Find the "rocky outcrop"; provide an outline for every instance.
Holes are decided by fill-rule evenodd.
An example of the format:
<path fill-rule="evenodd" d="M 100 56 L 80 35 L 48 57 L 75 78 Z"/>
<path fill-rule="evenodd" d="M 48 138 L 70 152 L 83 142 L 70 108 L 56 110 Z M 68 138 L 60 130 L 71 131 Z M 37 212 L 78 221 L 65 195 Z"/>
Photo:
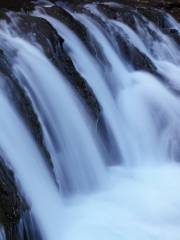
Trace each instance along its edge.
<path fill-rule="evenodd" d="M 122 4 L 133 7 L 134 9 L 141 8 L 145 8 L 149 10 L 150 8 L 150 13 L 148 14 L 155 18 L 158 16 L 154 15 L 151 15 L 151 9 L 154 9 L 165 10 L 170 13 L 179 21 L 180 21 L 180 2 L 176 0 L 158 0 L 160 1 L 152 0 L 114 0 L 114 2 L 116 2 L 120 4 Z M 31 0 L 15 0 L 17 1 L 11 0 L 1 0 L 0 5 L 0 9 L 5 9 L 15 11 L 19 11 L 23 10 L 26 11 L 30 11 L 34 9 L 34 7 L 38 1 L 36 0 L 35 1 Z M 65 1 L 57 0 L 51 0 L 49 1 L 55 4 L 58 2 L 69 4 L 73 6 L 83 5 L 84 4 L 94 2 L 93 0 L 63 0 Z M 104 1 L 95 1 L 101 3 Z"/>
<path fill-rule="evenodd" d="M 0 3 L 0 9 L 5 9 L 15 11 L 25 10 L 29 11 L 33 9 L 33 4 L 32 2 L 34 1 L 28 0 L 1 0 Z"/>
<path fill-rule="evenodd" d="M 30 211 L 31 210 L 24 212 L 21 215 L 21 217 L 17 224 L 16 224 L 5 226 L 5 230 L 6 240 L 42 240 L 42 237 L 37 227 L 36 221 L 34 219 Z"/>
<path fill-rule="evenodd" d="M 91 14 L 90 14 L 92 18 L 96 19 L 96 20 L 101 27 L 101 28 L 107 30 L 103 32 L 109 40 L 110 41 L 112 41 L 112 45 L 117 45 L 116 47 L 125 60 L 131 64 L 135 70 L 144 70 L 156 75 L 157 75 L 157 69 L 156 67 L 148 56 L 147 56 L 136 47 L 134 46 L 132 42 L 130 42 L 126 35 L 127 34 L 123 34 L 123 31 L 117 31 L 115 27 L 114 26 L 114 30 L 112 30 L 112 26 L 109 28 L 106 23 L 106 21 L 104 21 L 100 18 Z M 120 8 L 119 8 L 115 6 L 109 6 L 105 5 L 101 3 L 97 5 L 98 10 L 110 19 L 117 20 L 119 20 L 125 23 L 130 27 L 136 31 L 137 31 L 135 17 L 139 18 L 140 16 L 139 14 L 130 7 L 124 6 Z M 87 14 L 89 14 L 88 11 Z"/>
<path fill-rule="evenodd" d="M 20 31 L 19 33 L 25 38 L 34 43 L 34 40 L 40 44 L 48 58 L 58 67 L 62 74 L 63 74 L 76 90 L 80 97 L 82 97 L 84 101 L 87 105 L 92 116 L 96 119 L 98 118 L 100 111 L 100 107 L 92 90 L 85 80 L 83 78 L 76 70 L 71 59 L 65 52 L 63 44 L 64 40 L 59 36 L 54 28 L 45 20 L 41 18 L 30 16 L 21 16 L 19 22 L 19 27 Z"/>
<path fill-rule="evenodd" d="M 3 73 L 5 80 L 6 78 L 6 86 L 9 97 L 12 101 L 12 102 L 19 111 L 25 122 L 29 128 L 33 135 L 36 142 L 37 143 L 42 154 L 45 158 L 47 160 L 47 164 L 49 168 L 53 168 L 52 164 L 51 157 L 45 145 L 45 142 L 41 125 L 37 116 L 33 108 L 32 103 L 25 91 L 19 83 L 12 71 L 12 66 L 7 56 L 3 51 L 4 50 L 0 50 L 0 71 L 2 75 Z"/>
<path fill-rule="evenodd" d="M 154 0 L 114 0 L 114 2 L 131 6 L 134 8 L 144 7 L 148 7 L 160 9 L 163 9 L 167 11 L 173 15 L 179 22 L 180 20 L 180 2 L 176 0 L 158 0 L 160 1 Z M 11 0 L 1 0 L 0 3 L 0 9 L 6 9 L 14 11 L 21 11 L 19 10 L 31 11 L 34 7 L 35 6 L 37 1 L 29 0 L 15 0 L 17 1 Z M 76 6 L 80 4 L 83 4 L 93 2 L 93 0 L 64 0 L 63 3 L 70 4 Z M 53 3 L 54 3 L 58 2 L 58 0 L 49 0 Z M 101 2 L 103 1 L 98 1 Z"/>
<path fill-rule="evenodd" d="M 177 0 L 158 0 L 160 1 L 154 0 L 114 0 L 114 2 L 128 6 L 132 7 L 133 9 L 142 8 L 147 8 L 147 9 L 151 8 L 155 9 L 164 10 L 168 12 L 174 16 L 177 20 L 178 21 L 180 21 L 180 2 Z M 94 2 L 93 0 L 82 0 L 84 1 L 78 0 L 65 0 L 66 4 L 71 4 L 75 6 L 84 4 Z M 101 3 L 104 1 L 95 1 Z M 153 13 L 154 18 L 156 18 L 156 17 Z"/>
<path fill-rule="evenodd" d="M 127 41 L 125 41 L 122 37 L 118 36 L 117 37 L 117 42 L 119 46 L 121 53 L 126 60 L 131 63 L 135 70 L 142 70 L 147 71 L 151 73 L 156 75 L 157 73 L 157 69 L 156 67 L 151 60 L 151 59 L 146 56 L 146 55 L 133 45 Z"/>
<path fill-rule="evenodd" d="M 0 224 L 3 225 L 5 234 L 7 240 L 25 240 L 29 239 L 34 240 L 42 240 L 34 221 L 33 217 L 29 211 L 29 208 L 27 204 L 25 199 L 23 198 L 21 193 L 17 187 L 14 175 L 12 171 L 5 163 L 2 157 L 0 157 Z"/>
<path fill-rule="evenodd" d="M 152 0 L 117 0 L 117 2 L 129 5 L 135 8 L 144 7 L 148 9 L 151 8 L 157 9 L 164 10 L 168 12 L 174 16 L 179 22 L 180 20 L 180 2 L 177 0 L 158 0 L 160 1 Z M 153 14 L 154 18 L 156 18 L 156 16 L 157 15 Z"/>
<path fill-rule="evenodd" d="M 108 6 L 102 3 L 96 5 L 98 10 L 110 19 L 117 20 L 126 24 L 132 29 L 136 32 L 138 32 L 137 23 L 136 25 L 137 18 L 139 21 L 139 23 L 146 27 L 149 32 L 149 36 L 153 39 L 159 39 L 158 35 L 148 27 L 147 20 L 148 20 L 155 24 L 161 31 L 175 40 L 179 45 L 180 41 L 180 36 L 177 30 L 172 28 L 167 19 L 167 14 L 162 9 L 148 8 L 140 6 L 135 8 L 131 5 L 124 5 L 118 6 L 114 5 Z M 140 51 L 129 41 L 127 37 L 123 38 L 122 31 L 113 31 L 116 32 L 115 37 L 115 41 L 118 45 L 121 53 L 126 60 L 131 63 L 136 70 L 145 70 L 159 76 L 156 68 L 150 58 Z M 106 23 L 101 23 L 103 29 L 107 28 Z M 102 22 L 102 20 L 98 18 L 98 22 Z M 112 35 L 111 38 L 112 40 Z"/>
<path fill-rule="evenodd" d="M 94 38 L 92 42 L 91 39 L 91 38 L 87 30 L 84 25 L 77 20 L 67 11 L 61 7 L 54 6 L 50 8 L 44 8 L 45 12 L 49 15 L 58 20 L 64 24 L 75 33 L 75 35 L 79 37 L 79 38 L 93 56 L 96 56 L 96 59 L 101 63 L 107 65 L 108 63 L 105 59 L 101 50 L 100 50 L 98 45 L 95 39 Z M 84 9 L 80 8 L 79 7 L 78 11 L 84 11 Z"/>
<path fill-rule="evenodd" d="M 44 8 L 45 12 L 49 15 L 53 17 L 63 23 L 75 33 L 82 41 L 84 43 L 88 45 L 88 35 L 85 27 L 79 22 L 74 19 L 71 14 L 66 11 L 66 10 L 61 7 L 54 6 L 49 8 Z"/>
<path fill-rule="evenodd" d="M 13 173 L 5 164 L 2 158 L 0 156 L 0 217 L 0 221 L 6 226 L 11 226 L 18 223 L 19 220 L 22 213 L 26 208 L 26 204 L 24 200 L 19 193 L 15 183 L 15 181 Z"/>

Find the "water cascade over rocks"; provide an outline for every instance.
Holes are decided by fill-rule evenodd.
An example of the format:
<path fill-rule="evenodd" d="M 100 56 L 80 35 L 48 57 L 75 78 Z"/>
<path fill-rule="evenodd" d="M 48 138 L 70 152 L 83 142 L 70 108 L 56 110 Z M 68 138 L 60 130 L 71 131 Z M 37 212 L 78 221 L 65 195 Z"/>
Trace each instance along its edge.
<path fill-rule="evenodd" d="M 180 106 L 180 24 L 180 5 L 166 1 L 159 2 L 122 0 L 110 1 L 52 1 L 46 0 L 17 2 L 9 1 L 0 3 L 0 177 L 0 240 L 134 240 L 180 240 L 180 194 L 178 190 L 180 186 Z"/>

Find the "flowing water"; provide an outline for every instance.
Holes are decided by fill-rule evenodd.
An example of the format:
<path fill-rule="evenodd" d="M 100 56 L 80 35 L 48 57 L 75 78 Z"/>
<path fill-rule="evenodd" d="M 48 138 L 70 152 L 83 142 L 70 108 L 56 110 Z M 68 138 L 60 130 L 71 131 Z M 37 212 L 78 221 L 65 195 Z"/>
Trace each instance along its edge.
<path fill-rule="evenodd" d="M 21 86 L 32 101 L 33 108 L 37 115 L 44 133 L 46 146 L 51 155 L 57 187 L 31 134 L 20 115 L 6 93 L 3 82 L 6 80 L 0 75 L 2 83 L 0 87 L 0 148 L 14 171 L 16 176 L 20 183 L 40 229 L 43 239 L 50 240 L 121 240 L 180 240 L 180 194 L 178 190 L 180 186 L 180 153 L 179 149 L 180 139 L 179 123 L 180 119 L 179 94 L 180 87 L 179 78 L 180 69 L 179 46 L 153 23 L 142 17 L 143 21 L 136 19 L 136 31 L 129 26 L 125 22 L 109 19 L 93 6 L 88 5 L 86 10 L 90 9 L 91 14 L 79 13 L 68 10 L 74 20 L 82 24 L 90 37 L 88 41 L 93 41 L 100 50 L 107 64 L 100 63 L 87 46 L 69 27 L 59 20 L 47 14 L 40 8 L 31 14 L 46 19 L 64 40 L 64 46 L 76 69 L 92 89 L 101 107 L 101 114 L 109 133 L 108 140 L 114 139 L 109 147 L 117 149 L 116 156 L 118 160 L 116 165 L 107 164 L 106 158 L 113 158 L 112 150 L 104 146 L 104 140 L 93 121 L 81 99 L 69 83 L 67 78 L 46 56 L 38 44 L 33 44 L 24 39 L 6 23 L 1 22 L 0 41 L 0 46 L 5 51 L 16 53 L 12 60 L 12 71 Z M 151 60 L 157 69 L 158 75 L 153 75 L 144 71 L 136 71 L 133 65 L 123 58 L 123 54 L 117 50 L 114 38 L 115 33 L 121 33 L 125 39 Z M 167 15 L 167 21 L 179 32 L 179 25 L 173 18 Z M 156 32 L 156 37 L 151 35 L 152 31 Z"/>

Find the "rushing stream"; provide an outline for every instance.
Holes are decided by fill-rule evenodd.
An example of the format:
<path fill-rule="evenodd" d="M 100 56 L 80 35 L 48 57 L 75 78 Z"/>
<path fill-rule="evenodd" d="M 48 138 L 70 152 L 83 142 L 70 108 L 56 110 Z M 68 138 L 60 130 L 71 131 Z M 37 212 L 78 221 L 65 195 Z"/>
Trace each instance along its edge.
<path fill-rule="evenodd" d="M 51 6 L 46 3 L 44 7 L 38 7 L 31 13 L 31 17 L 45 19 L 56 32 L 59 37 L 64 39 L 63 46 L 76 70 L 88 85 L 100 106 L 101 110 L 100 116 L 96 119 L 92 118 L 87 106 L 68 80 L 68 76 L 48 57 L 40 44 L 36 42 L 35 33 L 32 42 L 22 35 L 18 23 L 20 17 L 8 12 L 9 17 L 15 20 L 9 23 L 3 19 L 0 24 L 0 46 L 11 65 L 12 74 L 32 103 L 32 107 L 40 123 L 44 138 L 45 145 L 51 157 L 52 169 L 48 168 L 44 157 L 33 137 L 32 133 L 10 97 L 7 88 L 5 75 L 0 72 L 0 149 L 8 164 L 13 170 L 39 228 L 43 239 L 50 240 L 180 240 L 180 166 L 178 162 L 180 158 L 179 146 L 180 142 L 180 101 L 179 97 L 180 89 L 180 53 L 178 44 L 153 23 L 143 16 L 134 16 L 135 27 L 133 28 L 121 19 L 111 19 L 94 4 L 88 4 L 84 7 L 84 11 L 77 11 L 62 5 L 60 0 L 59 8 L 63 8 L 72 18 L 86 30 L 88 41 L 84 42 L 71 28 L 55 16 L 49 13 Z M 150 60 L 155 69 L 156 73 L 140 69 L 136 69 L 134 64 L 124 57 L 123 50 L 118 44 L 118 36 L 126 41 Z M 170 15 L 165 16 L 170 27 L 180 33 L 180 26 Z M 107 7 L 113 7 L 122 8 L 117 4 L 107 4 Z M 0 239 L 6 239 L 3 230 Z"/>

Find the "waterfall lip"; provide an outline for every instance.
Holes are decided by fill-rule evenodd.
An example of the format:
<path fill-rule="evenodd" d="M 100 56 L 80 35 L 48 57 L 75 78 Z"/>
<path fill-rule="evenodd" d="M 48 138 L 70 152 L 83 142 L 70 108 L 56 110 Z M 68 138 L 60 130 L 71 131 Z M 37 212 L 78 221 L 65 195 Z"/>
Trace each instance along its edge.
<path fill-rule="evenodd" d="M 101 85 L 106 92 L 106 96 L 110 96 L 108 97 L 111 98 L 112 98 L 111 95 L 109 95 L 108 90 L 105 90 L 105 85 L 104 88 L 102 84 L 104 84 L 100 82 L 102 82 L 101 78 L 102 78 L 100 73 L 100 76 L 98 72 L 95 72 L 94 71 L 93 68 L 94 68 L 92 64 L 92 67 L 91 72 L 93 72 L 94 72 L 94 74 L 94 76 L 97 76 L 95 77 L 99 79 L 98 83 L 99 81 L 99 88 Z M 108 111 L 112 112 L 113 115 L 113 111 L 110 109 L 106 109 L 105 107 L 104 111 Z M 81 45 L 81 48 L 85 50 L 86 51 L 86 49 L 84 49 L 83 45 Z M 100 101 L 100 99 L 99 98 L 100 104 L 102 100 L 102 96 Z M 80 56 L 79 59 L 83 58 L 85 57 Z M 113 99 L 110 101 L 112 101 L 112 105 L 114 101 Z M 53 19 L 49 17 L 48 19 L 50 20 Z M 94 63 L 94 60 L 92 59 L 92 63 Z M 90 60 L 92 57 L 89 55 Z M 90 86 L 93 87 L 93 85 Z M 96 85 L 98 88 L 97 84 Z M 113 123 L 116 124 L 118 123 Z M 87 53 L 88 55 L 88 52 Z M 88 66 L 88 63 L 87 64 Z M 96 94 L 96 91 L 95 92 Z"/>

